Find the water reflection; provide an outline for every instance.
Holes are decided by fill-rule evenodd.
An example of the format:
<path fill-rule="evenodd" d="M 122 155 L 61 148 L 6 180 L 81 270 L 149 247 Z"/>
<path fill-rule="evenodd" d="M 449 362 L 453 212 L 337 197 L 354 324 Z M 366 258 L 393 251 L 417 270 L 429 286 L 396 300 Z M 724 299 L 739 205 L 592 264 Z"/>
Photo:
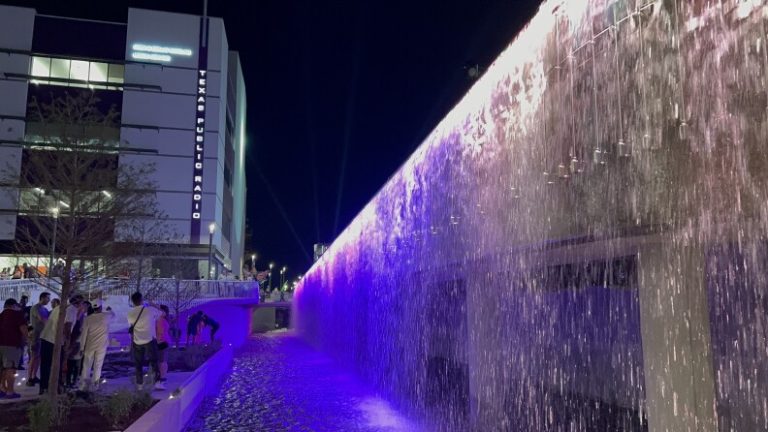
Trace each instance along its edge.
<path fill-rule="evenodd" d="M 251 432 L 255 431 L 286 432 L 310 431 L 315 432 L 336 432 L 340 431 L 359 432 L 417 432 L 421 429 L 409 422 L 386 402 L 358 383 L 353 376 L 338 368 L 325 356 L 315 351 L 291 334 L 284 333 L 271 336 L 258 336 L 249 341 L 236 355 L 232 371 L 217 395 L 205 400 L 187 428 L 187 432 Z"/>

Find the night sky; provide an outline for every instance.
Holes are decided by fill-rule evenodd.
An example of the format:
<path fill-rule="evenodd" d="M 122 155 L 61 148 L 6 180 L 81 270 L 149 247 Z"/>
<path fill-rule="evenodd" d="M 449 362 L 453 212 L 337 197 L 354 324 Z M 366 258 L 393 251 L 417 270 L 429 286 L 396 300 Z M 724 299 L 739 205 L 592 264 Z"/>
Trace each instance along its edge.
<path fill-rule="evenodd" d="M 257 267 L 264 268 L 269 261 L 288 266 L 291 277 L 311 266 L 312 243 L 331 242 L 383 185 L 472 84 L 466 68 L 476 64 L 486 68 L 534 14 L 540 0 L 418 0 L 362 1 L 277 0 L 209 1 L 209 14 L 224 18 L 230 49 L 240 51 L 248 94 L 247 156 L 246 167 L 248 188 L 247 219 L 252 241 L 245 249 L 258 251 Z M 46 0 L 0 0 L 0 3 L 36 8 L 39 13 L 126 22 L 128 6 L 202 15 L 202 0 Z"/>

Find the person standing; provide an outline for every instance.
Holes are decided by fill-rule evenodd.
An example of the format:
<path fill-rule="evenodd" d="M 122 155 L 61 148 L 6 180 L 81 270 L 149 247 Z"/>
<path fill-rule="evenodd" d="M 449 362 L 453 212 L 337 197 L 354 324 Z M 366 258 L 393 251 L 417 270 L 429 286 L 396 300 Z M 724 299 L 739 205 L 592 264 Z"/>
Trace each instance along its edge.
<path fill-rule="evenodd" d="M 167 305 L 160 305 L 160 308 L 163 313 L 157 320 L 157 329 L 156 329 L 158 345 L 158 363 L 160 375 L 160 382 L 165 383 L 167 380 L 168 365 L 167 360 L 167 352 L 171 341 L 169 317 L 170 314 Z"/>
<path fill-rule="evenodd" d="M 20 299 L 18 307 L 22 313 L 26 323 L 29 325 L 31 307 L 27 305 L 29 300 L 28 295 L 22 295 Z M 22 341 L 21 352 L 18 364 L 17 370 L 25 370 L 24 365 L 24 355 L 26 340 Z"/>
<path fill-rule="evenodd" d="M 30 334 L 28 371 L 27 378 L 27 386 L 33 386 L 41 381 L 37 376 L 40 363 L 40 340 L 41 334 L 49 317 L 49 312 L 46 307 L 50 300 L 50 293 L 44 292 L 40 294 L 38 303 L 31 307 L 30 312 L 30 326 L 32 330 Z"/>
<path fill-rule="evenodd" d="M 102 312 L 103 305 L 101 300 L 97 299 L 92 301 L 93 313 L 84 319 L 83 325 L 80 337 L 80 345 L 82 352 L 83 362 L 80 383 L 80 390 L 86 390 L 90 382 L 92 390 L 98 390 L 100 382 L 102 368 L 109 341 L 109 326 L 115 315 L 111 308 L 107 307 L 105 312 Z"/>
<path fill-rule="evenodd" d="M 61 305 L 53 309 L 41 334 L 41 344 L 40 355 L 41 359 L 40 374 L 40 385 L 39 394 L 47 393 L 53 362 L 53 354 L 59 315 L 65 308 L 65 320 L 63 332 L 63 345 L 67 345 L 71 337 L 72 330 L 77 318 L 78 309 L 83 300 L 82 295 L 76 295 L 69 300 L 70 306 L 65 306 Z M 60 358 L 56 360 L 61 365 L 65 357 L 66 346 L 62 346 Z M 61 373 L 58 380 L 61 385 Z"/>
<path fill-rule="evenodd" d="M 158 352 L 156 331 L 157 327 L 157 320 L 163 314 L 160 310 L 152 304 L 148 305 L 144 305 L 142 293 L 136 292 L 131 296 L 131 300 L 134 307 L 128 312 L 127 317 L 129 325 L 129 333 L 131 334 L 133 358 L 136 371 L 136 385 L 138 390 L 143 390 L 143 383 L 144 373 L 143 369 L 145 357 L 148 358 L 150 366 L 153 371 L 155 383 L 154 390 L 164 390 L 165 386 L 160 380 L 160 373 L 158 363 Z"/>
<path fill-rule="evenodd" d="M 77 379 L 80 374 L 80 369 L 82 357 L 82 352 L 80 342 L 80 338 L 82 331 L 83 322 L 87 311 L 90 307 L 90 302 L 84 301 L 78 305 L 77 312 L 77 317 L 70 336 L 69 342 L 67 346 L 66 358 L 65 383 L 68 388 L 75 388 Z"/>
<path fill-rule="evenodd" d="M 18 366 L 19 353 L 24 340 L 27 335 L 27 324 L 16 300 L 11 298 L 5 301 L 3 310 L 0 314 L 0 367 L 2 371 L 0 374 L 0 397 L 7 399 L 17 399 L 21 397 L 14 389 L 15 374 Z"/>

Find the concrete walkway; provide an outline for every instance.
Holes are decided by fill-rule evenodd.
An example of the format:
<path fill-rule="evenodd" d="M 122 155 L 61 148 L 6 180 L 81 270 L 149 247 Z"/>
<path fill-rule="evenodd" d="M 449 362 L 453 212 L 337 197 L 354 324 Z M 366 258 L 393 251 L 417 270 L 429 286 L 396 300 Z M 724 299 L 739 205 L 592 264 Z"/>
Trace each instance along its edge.
<path fill-rule="evenodd" d="M 26 386 L 25 371 L 19 371 L 17 379 L 15 391 L 22 396 L 20 399 L 11 400 L 5 399 L 0 399 L 0 404 L 9 404 L 22 402 L 31 400 L 35 400 L 39 398 L 38 392 L 39 386 L 30 387 Z M 152 391 L 153 398 L 159 400 L 168 398 L 172 392 L 185 382 L 194 372 L 174 372 L 167 375 L 166 390 L 160 391 Z M 122 388 L 135 389 L 132 377 L 122 377 L 115 379 L 109 380 L 101 386 L 97 393 L 101 395 L 108 395 Z"/>

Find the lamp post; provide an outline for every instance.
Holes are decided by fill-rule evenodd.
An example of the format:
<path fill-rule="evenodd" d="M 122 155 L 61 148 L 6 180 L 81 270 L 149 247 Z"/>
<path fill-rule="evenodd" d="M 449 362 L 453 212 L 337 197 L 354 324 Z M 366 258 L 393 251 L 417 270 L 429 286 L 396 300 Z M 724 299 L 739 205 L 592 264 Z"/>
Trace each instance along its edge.
<path fill-rule="evenodd" d="M 208 268 L 208 279 L 211 279 L 212 275 L 212 267 L 213 247 L 212 249 L 213 242 L 213 238 L 216 226 L 213 221 L 209 226 L 209 245 Z"/>
<path fill-rule="evenodd" d="M 57 229 L 59 209 L 58 207 L 53 207 L 51 210 L 54 219 L 53 226 L 52 242 L 50 254 L 50 265 L 48 270 L 49 278 L 53 277 L 52 276 L 52 271 L 54 266 L 55 252 L 56 243 Z"/>
<path fill-rule="evenodd" d="M 285 274 L 287 267 L 284 266 L 281 270 L 280 273 L 281 277 L 280 278 L 280 290 L 282 291 L 284 290 L 284 286 L 285 280 L 284 282 Z"/>
<path fill-rule="evenodd" d="M 252 254 L 251 257 L 251 271 L 254 272 L 255 272 L 255 264 L 256 254 Z"/>
<path fill-rule="evenodd" d="M 271 286 L 272 278 L 272 270 L 274 266 L 274 263 L 270 263 L 269 266 L 269 277 L 268 288 L 271 293 L 272 289 L 272 284 Z"/>

